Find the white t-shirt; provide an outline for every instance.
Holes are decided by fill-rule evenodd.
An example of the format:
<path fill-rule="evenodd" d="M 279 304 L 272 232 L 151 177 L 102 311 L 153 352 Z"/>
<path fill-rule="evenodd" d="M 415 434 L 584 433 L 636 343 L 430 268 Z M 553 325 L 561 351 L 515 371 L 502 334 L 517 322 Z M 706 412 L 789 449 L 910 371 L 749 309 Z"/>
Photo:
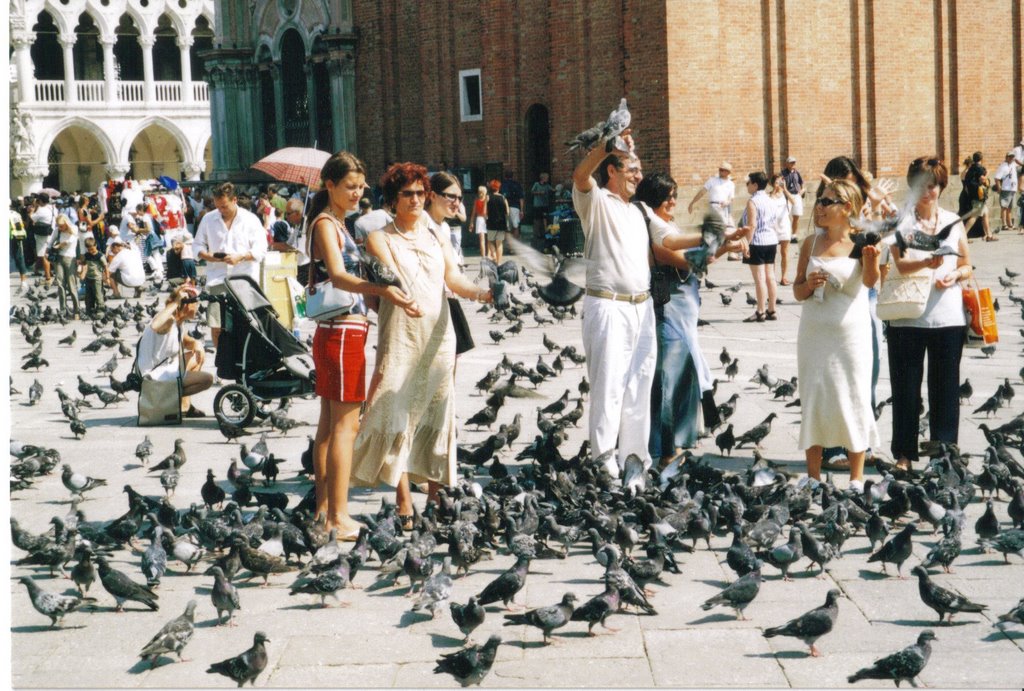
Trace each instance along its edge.
<path fill-rule="evenodd" d="M 898 327 L 936 328 L 962 326 L 966 325 L 962 296 L 962 290 L 959 284 L 955 284 L 951 287 L 943 289 L 932 286 L 924 312 L 920 318 L 894 320 L 889 324 Z M 945 255 L 939 268 L 934 270 L 933 279 L 937 280 L 956 270 L 958 257 L 954 255 Z M 956 250 L 965 231 L 963 223 L 957 223 L 948 236 L 940 245 Z M 936 228 L 940 229 L 958 220 L 958 215 L 950 211 L 939 208 Z M 920 229 L 913 214 L 909 214 L 895 231 L 908 235 Z M 929 257 L 930 253 L 920 250 L 908 248 L 905 258 L 919 260 Z M 888 279 L 898 274 L 898 270 L 893 267 L 888 274 Z M 885 239 L 890 246 L 896 242 L 893 235 Z"/>
<path fill-rule="evenodd" d="M 361 245 L 365 243 L 369 233 L 386 227 L 392 221 L 392 217 L 385 209 L 376 209 L 365 214 L 356 219 L 354 226 L 354 240 Z"/>
<path fill-rule="evenodd" d="M 1018 146 L 1014 147 L 1012 151 L 1013 151 L 1016 165 L 1020 166 L 1024 166 L 1024 144 L 1019 144 Z"/>
<path fill-rule="evenodd" d="M 78 246 L 77 229 L 70 233 L 60 231 L 59 229 L 55 228 L 48 241 L 49 245 L 56 249 L 57 245 L 63 243 L 63 247 L 57 250 L 59 256 L 73 258 L 77 255 Z"/>
<path fill-rule="evenodd" d="M 145 273 L 141 254 L 132 244 L 124 246 L 108 264 L 108 270 L 111 275 L 120 270 L 119 282 L 127 287 L 134 288 L 142 286 L 145 281 Z"/>
<path fill-rule="evenodd" d="M 197 256 L 204 251 L 210 253 L 223 252 L 227 254 L 252 254 L 254 260 L 241 262 L 233 266 L 221 261 L 206 262 L 207 286 L 221 285 L 227 276 L 246 275 L 258 283 L 259 279 L 259 268 L 268 248 L 266 232 L 258 217 L 251 212 L 239 207 L 230 229 L 225 225 L 220 211 L 215 209 L 205 214 L 199 225 L 193 245 L 193 250 Z"/>
<path fill-rule="evenodd" d="M 730 204 L 735 195 L 735 183 L 730 179 L 724 179 L 719 176 L 709 178 L 703 188 L 708 192 L 709 202 L 713 204 L 727 205 Z"/>
<path fill-rule="evenodd" d="M 144 330 L 138 346 L 137 359 L 140 372 L 144 375 L 148 375 L 156 381 L 172 381 L 178 378 L 180 373 L 180 333 L 178 325 L 174 323 L 166 334 L 157 334 L 149 324 Z"/>
<path fill-rule="evenodd" d="M 592 189 L 586 193 L 574 186 L 572 194 L 574 206 L 580 218 L 585 239 L 584 255 L 587 260 L 586 273 L 587 288 L 622 294 L 638 294 L 650 289 L 649 246 L 647 227 L 641 212 L 636 206 L 592 182 Z"/>
<path fill-rule="evenodd" d="M 1005 192 L 1009 191 L 1016 192 L 1018 185 L 1018 174 L 1015 165 L 1009 163 L 1005 161 L 998 166 L 995 174 L 994 179 L 1000 181 L 1000 189 Z"/>
<path fill-rule="evenodd" d="M 134 182 L 130 188 L 127 183 L 121 193 L 123 208 L 134 210 L 138 204 L 144 203 L 144 197 L 142 189 Z"/>

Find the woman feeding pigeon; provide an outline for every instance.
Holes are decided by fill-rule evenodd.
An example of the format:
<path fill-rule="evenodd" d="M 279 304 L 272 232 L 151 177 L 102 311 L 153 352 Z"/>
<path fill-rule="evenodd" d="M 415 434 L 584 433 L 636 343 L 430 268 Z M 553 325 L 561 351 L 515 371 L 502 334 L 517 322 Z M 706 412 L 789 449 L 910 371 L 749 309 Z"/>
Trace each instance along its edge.
<path fill-rule="evenodd" d="M 352 478 L 370 486 L 383 483 L 397 487 L 398 514 L 411 518 L 412 508 L 409 480 L 429 483 L 431 499 L 442 484 L 449 485 L 455 480 L 456 432 L 454 421 L 454 385 L 455 341 L 444 287 L 467 299 L 491 301 L 490 291 L 479 288 L 461 273 L 447 236 L 432 231 L 424 212 L 431 186 L 425 167 L 412 163 L 399 163 L 391 166 L 380 180 L 386 204 L 394 209 L 394 220 L 383 229 L 368 234 L 367 251 L 394 272 L 414 303 L 402 311 L 387 303 L 381 305 L 376 366 L 370 387 L 368 408 L 355 443 Z"/>
<path fill-rule="evenodd" d="M 362 278 L 359 249 L 347 230 L 343 220 L 347 214 L 357 209 L 365 187 L 365 165 L 352 154 L 343 151 L 335 154 L 325 163 L 321 171 L 322 188 L 312 200 L 310 210 L 311 225 L 308 254 L 312 260 L 313 282 L 329 279 L 334 287 L 356 294 L 355 305 L 346 315 L 318 322 L 313 344 L 313 357 L 316 370 L 316 392 L 321 402 L 313 457 L 317 516 L 326 518 L 327 529 L 337 529 L 340 540 L 354 540 L 361 526 L 348 515 L 347 502 L 354 442 L 358 432 L 360 408 L 365 398 L 365 345 L 369 326 L 364 294 L 386 298 L 386 303 L 413 313 L 412 300 L 398 287 L 376 285 Z"/>
<path fill-rule="evenodd" d="M 141 374 L 158 381 L 171 381 L 181 375 L 182 393 L 181 404 L 182 416 L 189 418 L 200 418 L 206 415 L 191 404 L 190 397 L 211 387 L 213 383 L 212 374 L 201 371 L 204 360 L 203 344 L 182 331 L 182 325 L 189 320 L 194 320 L 198 311 L 198 293 L 194 285 L 187 283 L 180 286 L 170 294 L 163 309 L 156 314 L 152 321 L 145 329 L 138 345 L 137 363 Z M 184 376 L 181 373 L 180 357 L 184 357 Z"/>
<path fill-rule="evenodd" d="M 845 180 L 837 180 L 828 184 L 814 206 L 814 224 L 824 230 L 805 239 L 802 243 L 793 290 L 795 298 L 803 303 L 797 340 L 798 379 L 801 393 L 801 422 L 800 445 L 805 451 L 808 476 L 820 480 L 823 447 L 843 446 L 848 450 L 851 481 L 862 482 L 865 452 L 869 447 L 878 445 L 879 439 L 871 405 L 871 325 L 867 290 L 877 282 L 879 274 L 879 248 L 865 244 L 858 259 L 851 256 L 855 246 L 850 219 L 859 217 L 864 201 L 858 186 Z"/>
<path fill-rule="evenodd" d="M 891 450 L 899 468 L 907 469 L 918 458 L 919 414 L 924 363 L 927 356 L 929 427 L 931 441 L 958 442 L 960 364 L 966 327 L 960 282 L 970 277 L 972 272 L 965 229 L 957 214 L 939 207 L 938 199 L 948 182 L 948 172 L 944 163 L 937 158 L 919 157 L 910 164 L 907 176 L 911 191 L 918 197 L 913 213 L 907 215 L 897 228 L 897 233 L 910 242 L 901 249 L 901 243 L 892 244 L 891 252 L 896 269 L 904 275 L 926 269 L 932 271 L 932 285 L 923 313 L 918 318 L 890 320 L 886 334 L 893 401 L 892 406 L 893 428 Z M 939 249 L 929 250 L 914 248 L 916 237 Z"/>
<path fill-rule="evenodd" d="M 668 303 L 655 306 L 658 344 L 658 360 L 651 398 L 652 406 L 651 454 L 665 464 L 685 449 L 694 447 L 704 427 L 701 412 L 701 396 L 712 389 L 712 374 L 699 345 L 697 328 L 700 300 L 698 293 L 700 279 L 691 269 L 683 250 L 702 246 L 701 233 L 683 233 L 674 222 L 677 200 L 677 183 L 667 173 L 655 173 L 646 177 L 638 184 L 635 199 L 645 205 L 652 247 L 658 271 L 666 272 L 671 286 Z M 714 256 L 730 251 L 743 251 L 743 240 L 731 240 L 719 246 Z"/>

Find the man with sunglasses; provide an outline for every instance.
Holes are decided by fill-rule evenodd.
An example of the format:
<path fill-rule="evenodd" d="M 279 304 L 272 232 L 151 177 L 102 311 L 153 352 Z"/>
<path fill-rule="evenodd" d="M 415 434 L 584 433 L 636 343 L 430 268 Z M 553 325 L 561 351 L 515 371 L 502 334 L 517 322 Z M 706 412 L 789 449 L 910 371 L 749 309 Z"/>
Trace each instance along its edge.
<path fill-rule="evenodd" d="M 583 340 L 591 389 L 589 436 L 593 457 L 610 452 L 605 464 L 609 473 L 617 478 L 628 456 L 636 454 L 647 468 L 652 464 L 648 447 L 651 419 L 650 397 L 656 364 L 656 343 L 654 308 L 650 296 L 649 241 L 647 225 L 639 208 L 629 202 L 643 176 L 640 160 L 633 152 L 632 139 L 627 129 L 621 137 L 625 151 L 615 147 L 616 139 L 599 142 L 578 165 L 573 174 L 573 204 L 580 218 L 585 239 L 586 293 L 583 303 Z"/>

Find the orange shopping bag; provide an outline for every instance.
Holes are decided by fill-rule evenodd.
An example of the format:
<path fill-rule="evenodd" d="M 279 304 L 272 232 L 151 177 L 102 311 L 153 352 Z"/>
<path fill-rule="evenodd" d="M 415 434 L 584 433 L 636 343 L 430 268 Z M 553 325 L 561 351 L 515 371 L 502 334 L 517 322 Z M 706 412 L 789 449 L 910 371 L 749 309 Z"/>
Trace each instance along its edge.
<path fill-rule="evenodd" d="M 998 334 L 994 304 L 989 288 L 979 289 L 977 283 L 972 277 L 972 285 L 964 288 L 962 292 L 965 311 L 968 318 L 967 347 L 980 347 L 998 342 Z"/>

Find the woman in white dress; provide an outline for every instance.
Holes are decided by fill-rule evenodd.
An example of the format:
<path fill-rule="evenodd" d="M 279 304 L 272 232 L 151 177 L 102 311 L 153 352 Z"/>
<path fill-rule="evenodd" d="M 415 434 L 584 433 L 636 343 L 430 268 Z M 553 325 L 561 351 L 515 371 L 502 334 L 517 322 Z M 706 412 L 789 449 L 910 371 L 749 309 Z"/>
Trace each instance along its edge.
<path fill-rule="evenodd" d="M 848 448 L 851 482 L 862 482 L 865 450 L 880 443 L 871 404 L 871 375 L 872 371 L 871 324 L 868 302 L 868 290 L 879 278 L 879 249 L 875 246 L 864 246 L 860 260 L 850 256 L 855 247 L 850 219 L 859 216 L 864 199 L 857 186 L 842 179 L 827 184 L 814 209 L 814 223 L 825 231 L 807 238 L 802 242 L 793 296 L 803 304 L 797 342 L 798 373 L 802 412 L 800 445 L 805 451 L 808 476 L 820 480 L 823 446 Z"/>

